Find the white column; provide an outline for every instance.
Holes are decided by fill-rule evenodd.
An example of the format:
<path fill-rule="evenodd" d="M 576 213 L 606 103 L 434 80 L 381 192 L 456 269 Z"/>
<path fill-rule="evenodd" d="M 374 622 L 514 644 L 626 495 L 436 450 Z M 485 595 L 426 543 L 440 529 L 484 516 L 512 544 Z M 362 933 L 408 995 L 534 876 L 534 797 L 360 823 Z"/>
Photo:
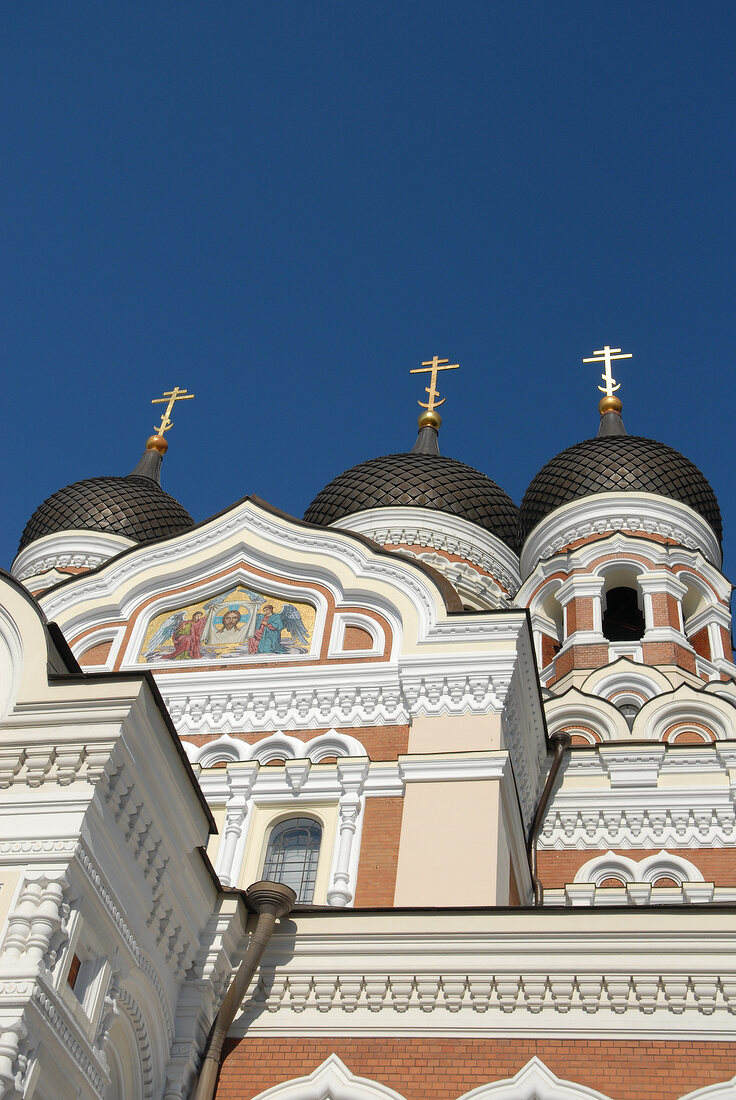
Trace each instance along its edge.
<path fill-rule="evenodd" d="M 249 805 L 251 791 L 260 766 L 256 760 L 228 766 L 227 773 L 228 786 L 230 792 L 226 806 L 226 815 L 222 838 L 215 862 L 215 869 L 223 885 L 230 886 L 237 884 L 240 870 L 240 841 L 243 836 Z"/>
<path fill-rule="evenodd" d="M 645 632 L 642 642 L 659 641 L 668 641 L 689 647 L 684 631 L 682 608 L 682 599 L 687 591 L 686 586 L 678 580 L 674 574 L 662 569 L 639 574 L 637 582 L 644 597 Z M 658 627 L 654 625 L 652 594 L 663 594 L 672 596 L 677 604 L 679 628 L 668 625 Z"/>
<path fill-rule="evenodd" d="M 337 770 L 342 792 L 338 806 L 338 833 L 330 885 L 327 892 L 327 901 L 329 905 L 345 907 L 351 902 L 354 896 L 354 844 L 362 802 L 362 792 L 369 765 L 368 759 L 349 763 L 338 763 Z"/>

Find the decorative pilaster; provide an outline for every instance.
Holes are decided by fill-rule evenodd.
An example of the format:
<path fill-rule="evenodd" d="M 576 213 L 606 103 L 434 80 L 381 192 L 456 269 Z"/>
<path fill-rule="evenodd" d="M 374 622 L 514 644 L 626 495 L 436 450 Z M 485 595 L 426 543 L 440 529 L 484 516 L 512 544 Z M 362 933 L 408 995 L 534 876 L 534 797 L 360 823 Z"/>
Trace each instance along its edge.
<path fill-rule="evenodd" d="M 363 800 L 362 795 L 363 786 L 369 769 L 369 762 L 365 760 L 360 762 L 338 763 L 337 770 L 342 792 L 338 806 L 339 819 L 335 858 L 333 864 L 332 878 L 327 894 L 327 904 L 343 907 L 348 906 L 354 896 L 355 887 L 351 873 L 354 840 Z"/>
<path fill-rule="evenodd" d="M 222 839 L 215 862 L 215 869 L 223 885 L 230 886 L 237 882 L 240 868 L 240 854 L 241 844 L 244 834 L 252 787 L 259 769 L 257 760 L 228 768 L 228 784 L 230 793 L 226 807 L 226 816 Z"/>

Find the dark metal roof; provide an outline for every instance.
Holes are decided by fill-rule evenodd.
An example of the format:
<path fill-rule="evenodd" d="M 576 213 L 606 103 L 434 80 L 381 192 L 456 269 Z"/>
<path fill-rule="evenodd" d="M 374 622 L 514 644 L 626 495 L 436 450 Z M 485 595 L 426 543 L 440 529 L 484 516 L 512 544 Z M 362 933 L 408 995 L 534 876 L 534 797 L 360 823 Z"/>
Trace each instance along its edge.
<path fill-rule="evenodd" d="M 521 545 L 536 524 L 555 509 L 573 500 L 601 492 L 643 492 L 671 498 L 689 506 L 707 521 L 720 541 L 722 537 L 721 515 L 716 497 L 708 481 L 696 466 L 676 450 L 662 443 L 642 437 L 616 434 L 585 440 L 565 450 L 549 461 L 533 479 L 523 499 L 520 510 L 520 541 Z"/>
<path fill-rule="evenodd" d="M 59 490 L 44 501 L 28 520 L 20 540 L 19 551 L 36 540 L 46 535 L 67 530 L 92 530 L 113 533 L 141 542 L 181 533 L 194 525 L 193 519 L 180 503 L 164 491 L 153 477 L 132 474 L 125 477 L 96 477 L 74 483 Z"/>
<path fill-rule="evenodd" d="M 410 452 L 384 456 L 366 461 L 340 474 L 322 490 L 309 506 L 304 517 L 309 522 L 326 526 L 348 515 L 368 509 L 397 506 L 420 507 L 450 513 L 474 523 L 492 533 L 516 552 L 517 546 L 518 509 L 509 496 L 487 476 L 464 463 L 436 454 Z"/>

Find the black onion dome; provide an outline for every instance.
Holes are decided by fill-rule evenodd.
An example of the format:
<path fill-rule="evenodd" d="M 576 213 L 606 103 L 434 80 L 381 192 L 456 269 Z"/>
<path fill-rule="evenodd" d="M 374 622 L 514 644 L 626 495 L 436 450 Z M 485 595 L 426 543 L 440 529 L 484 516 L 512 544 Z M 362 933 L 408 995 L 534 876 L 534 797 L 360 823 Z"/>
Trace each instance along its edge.
<path fill-rule="evenodd" d="M 19 551 L 43 536 L 64 531 L 79 530 L 100 531 L 122 536 L 137 542 L 146 542 L 161 537 L 179 534 L 193 527 L 194 520 L 180 503 L 161 488 L 159 481 L 161 455 L 148 449 L 133 472 L 126 476 L 105 476 L 81 480 L 59 490 L 46 499 L 28 520 L 20 540 Z"/>
<path fill-rule="evenodd" d="M 520 510 L 519 540 L 522 544 L 535 526 L 555 509 L 571 501 L 593 494 L 605 492 L 643 492 L 670 498 L 687 505 L 709 523 L 720 543 L 722 536 L 722 526 L 719 506 L 712 488 L 703 474 L 693 463 L 671 447 L 651 439 L 623 434 L 610 434 L 582 441 L 563 451 L 548 462 L 533 479 L 523 498 Z"/>
<path fill-rule="evenodd" d="M 479 471 L 463 463 L 436 453 L 419 453 L 415 450 L 371 459 L 349 469 L 330 482 L 311 503 L 304 516 L 306 521 L 325 526 L 356 512 L 385 507 L 401 506 L 431 509 L 456 515 L 489 531 L 516 552 L 517 540 L 518 509 L 511 499 L 495 482 Z"/>

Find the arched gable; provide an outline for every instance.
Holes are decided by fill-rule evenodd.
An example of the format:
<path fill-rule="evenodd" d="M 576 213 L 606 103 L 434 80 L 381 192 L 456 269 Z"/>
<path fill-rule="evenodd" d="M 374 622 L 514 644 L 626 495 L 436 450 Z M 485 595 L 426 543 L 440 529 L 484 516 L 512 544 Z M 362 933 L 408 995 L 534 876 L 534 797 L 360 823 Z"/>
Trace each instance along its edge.
<path fill-rule="evenodd" d="M 404 1100 L 401 1094 L 375 1081 L 353 1075 L 337 1055 L 332 1054 L 315 1070 L 309 1075 L 279 1084 L 259 1094 L 254 1100 Z"/>

